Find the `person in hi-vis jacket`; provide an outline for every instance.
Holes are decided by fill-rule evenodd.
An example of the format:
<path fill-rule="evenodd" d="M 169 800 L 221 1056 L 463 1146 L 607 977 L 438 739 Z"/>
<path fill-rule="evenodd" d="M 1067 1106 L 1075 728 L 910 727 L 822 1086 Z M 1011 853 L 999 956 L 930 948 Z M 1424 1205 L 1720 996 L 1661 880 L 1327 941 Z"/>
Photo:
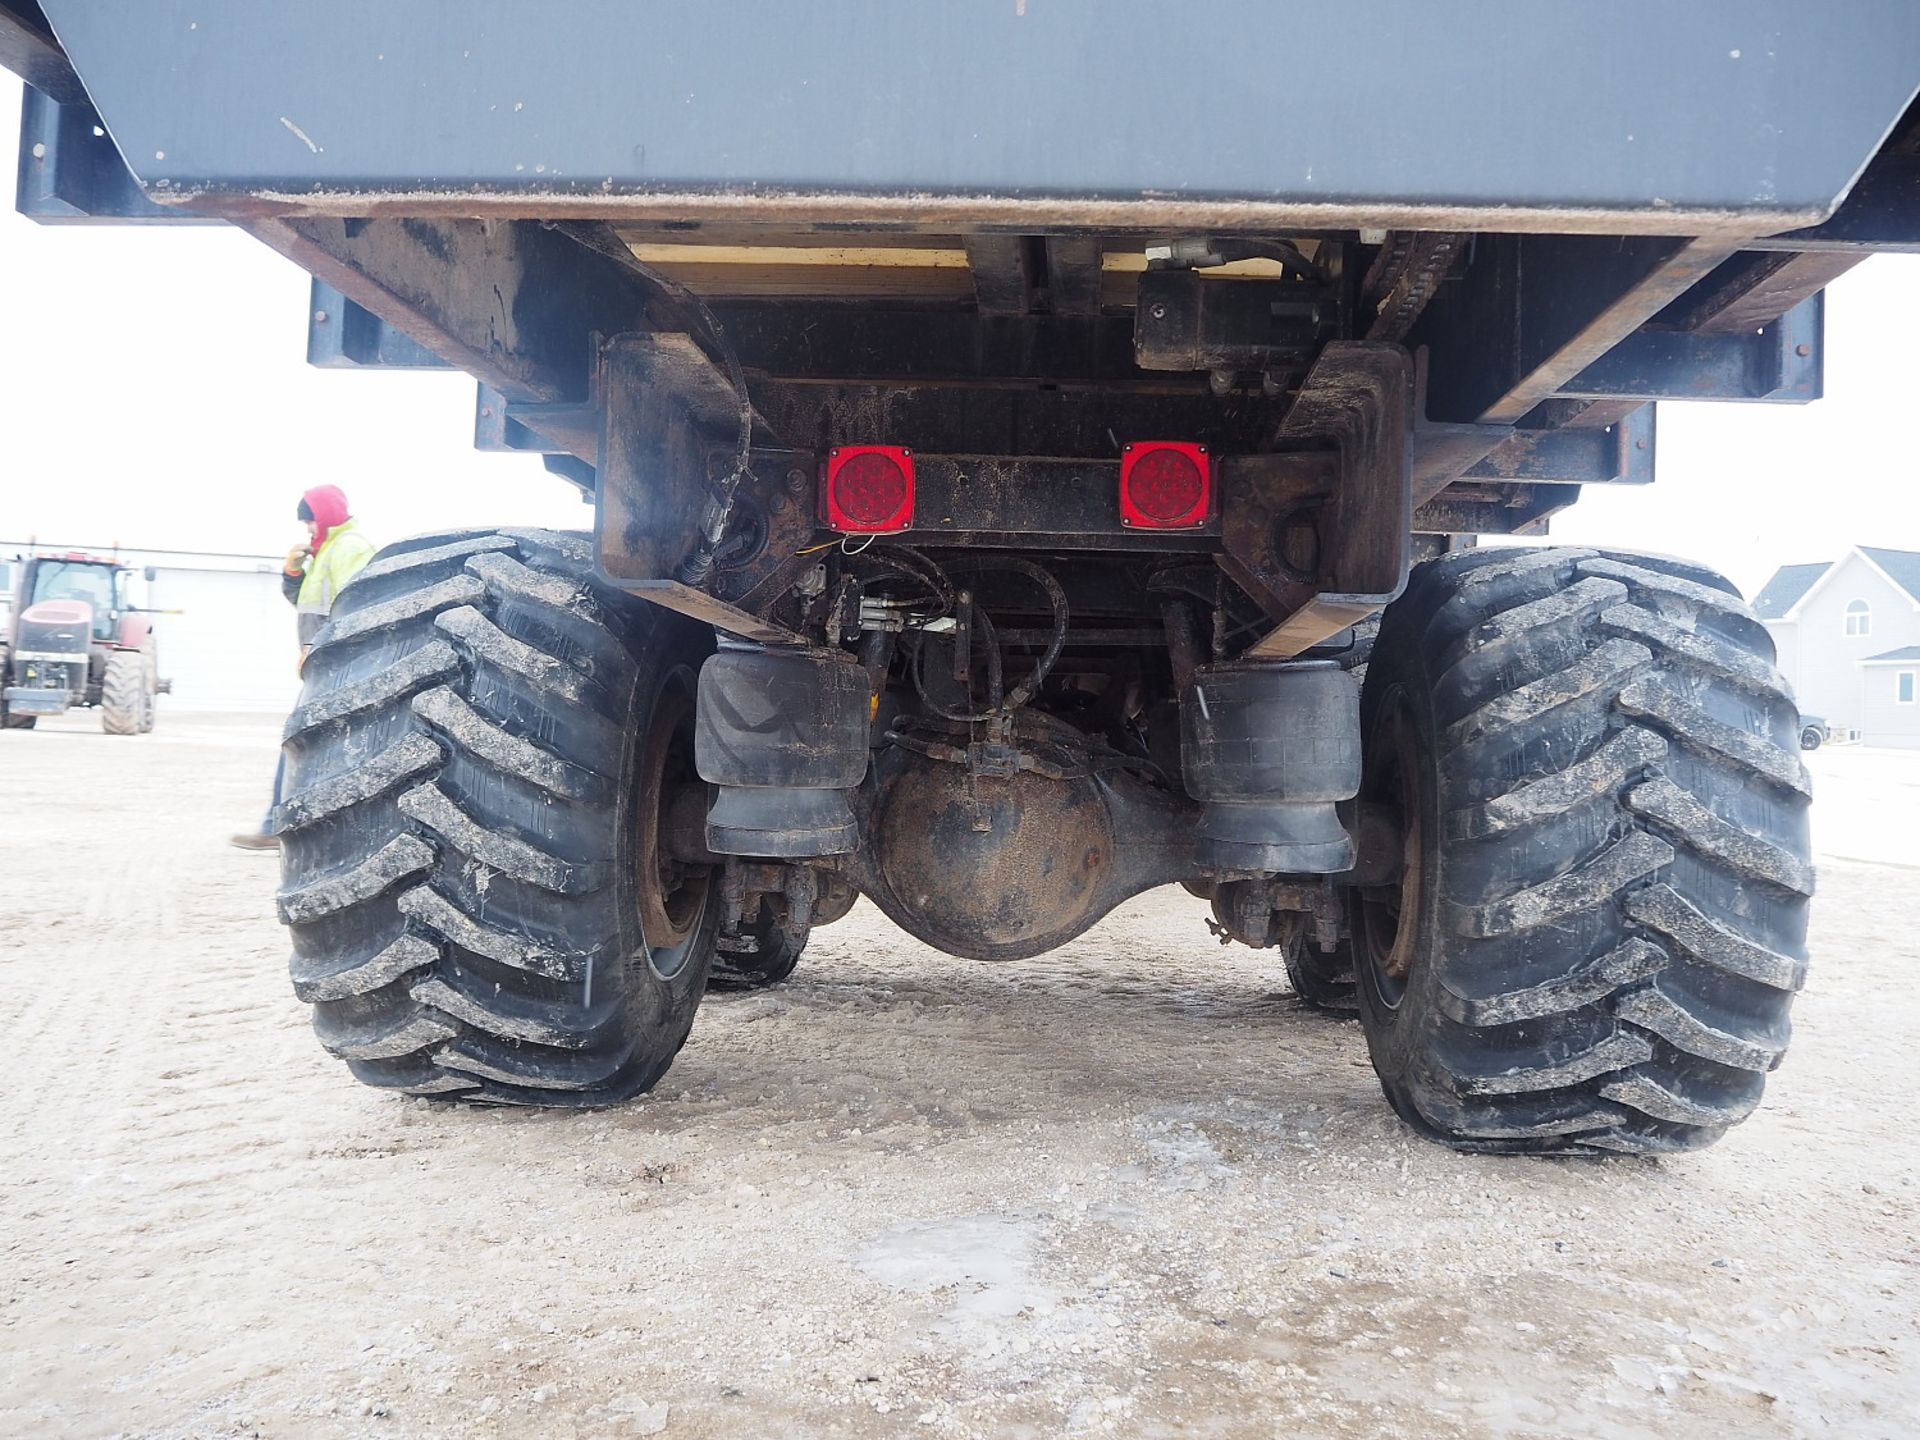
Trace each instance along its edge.
<path fill-rule="evenodd" d="M 298 666 L 303 668 L 309 650 L 342 587 L 372 558 L 376 548 L 360 531 L 343 492 L 338 486 L 320 485 L 305 491 L 295 513 L 308 527 L 309 543 L 290 548 L 282 572 L 282 592 L 297 611 Z M 232 843 L 247 849 L 276 849 L 280 841 L 271 831 L 272 812 L 279 802 L 284 778 L 284 757 L 276 768 L 272 800 L 258 830 L 234 834 Z"/>

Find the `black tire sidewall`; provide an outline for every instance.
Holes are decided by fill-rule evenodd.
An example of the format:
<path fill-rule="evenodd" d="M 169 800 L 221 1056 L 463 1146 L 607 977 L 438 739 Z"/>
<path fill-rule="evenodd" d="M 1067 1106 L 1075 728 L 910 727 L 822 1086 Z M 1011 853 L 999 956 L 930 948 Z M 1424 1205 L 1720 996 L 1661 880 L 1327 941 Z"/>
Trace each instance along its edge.
<path fill-rule="evenodd" d="M 722 917 L 717 884 L 710 884 L 697 920 L 676 909 L 679 960 L 662 973 L 644 939 L 642 885 L 678 882 L 636 862 L 657 777 L 675 792 L 693 775 L 690 722 L 698 669 L 714 644 L 712 630 L 620 592 L 594 577 L 584 536 L 512 529 L 439 538 L 451 552 L 358 575 L 313 647 L 301 704 L 289 723 L 283 826 L 282 915 L 294 929 L 294 985 L 313 989 L 314 1028 L 365 1084 L 446 1099 L 573 1108 L 618 1104 L 656 1084 L 690 1034 Z M 642 774 L 659 756 L 645 747 L 663 699 L 684 691 L 683 737 L 665 771 Z M 337 782 L 403 745 L 420 736 L 439 759 L 424 760 L 420 744 L 371 795 Z M 334 876 L 355 876 L 398 843 L 408 868 L 338 899 L 325 890 Z M 460 574 L 481 577 L 481 595 L 438 596 L 432 592 Z M 443 548 L 417 540 L 384 550 L 374 564 Z M 383 958 L 410 937 L 405 969 L 381 974 Z M 526 747 L 548 756 L 549 771 L 519 774 Z M 417 674 L 398 667 L 438 646 Z M 429 714 L 420 700 L 442 690 L 444 707 Z M 480 555 L 501 557 L 513 571 L 476 563 Z M 288 900 L 321 895 L 289 917 Z M 327 708 L 341 692 L 352 702 L 335 715 Z M 373 625 L 364 612 L 399 603 Z M 379 676 L 391 687 L 354 694 Z M 507 948 L 525 943 L 524 963 Z"/>
<path fill-rule="evenodd" d="M 707 980 L 723 913 L 717 873 L 712 879 L 686 955 L 671 975 L 661 975 L 643 936 L 639 916 L 638 805 L 652 800 L 638 793 L 638 771 L 648 735 L 660 703 L 676 685 L 686 683 L 691 698 L 701 662 L 709 646 L 687 627 L 656 619 L 651 635 L 637 645 L 629 641 L 637 663 L 621 784 L 621 801 L 616 808 L 615 887 L 621 927 L 620 948 L 626 997 L 622 1022 L 636 1044 L 635 1077 L 642 1089 L 658 1078 L 688 1037 Z"/>
<path fill-rule="evenodd" d="M 1351 986 L 1326 972 L 1339 957 L 1324 955 L 1311 940 L 1307 939 L 1298 942 L 1287 950 L 1283 958 L 1290 982 L 1300 1000 L 1312 1008 L 1331 1011 L 1351 1010 Z"/>
<path fill-rule="evenodd" d="M 118 650 L 108 656 L 102 678 L 101 693 L 101 714 L 102 728 L 107 734 L 130 735 L 144 733 L 152 727 L 142 725 L 143 705 L 147 702 L 145 657 L 138 651 Z M 132 710 L 115 703 L 129 687 L 122 681 L 129 668 L 138 668 L 135 682 L 132 687 Z"/>
<path fill-rule="evenodd" d="M 1757 1106 L 1769 1054 L 1777 1065 L 1804 951 L 1807 857 L 1804 771 L 1718 739 L 1730 726 L 1785 750 L 1800 735 L 1764 632 L 1722 580 L 1681 562 L 1563 547 L 1449 556 L 1424 565 L 1386 616 L 1362 697 L 1363 800 L 1403 803 L 1416 843 L 1418 886 L 1401 897 L 1404 980 L 1383 982 L 1359 893 L 1353 893 L 1357 1002 L 1377 1076 L 1394 1109 L 1420 1132 L 1463 1149 L 1517 1153 L 1664 1153 L 1706 1146 Z M 1550 597 L 1604 577 L 1628 587 L 1626 603 L 1596 586 L 1564 606 Z M 1689 835 L 1686 806 L 1706 810 L 1705 840 Z M 1692 638 L 1670 641 L 1660 626 L 1684 625 Z M 1684 908 L 1705 917 L 1694 930 L 1675 917 Z"/>
<path fill-rule="evenodd" d="M 1412 723 L 1419 763 L 1413 779 L 1416 814 L 1405 818 L 1420 828 L 1422 861 L 1409 970 L 1396 1001 L 1385 993 L 1383 978 L 1370 951 L 1356 895 L 1352 919 L 1354 966 L 1357 1006 L 1373 1064 L 1387 1098 L 1401 1117 L 1424 1131 L 1431 1128 L 1415 1098 L 1431 1092 L 1432 1080 L 1426 1064 L 1432 1042 L 1426 1018 L 1433 1012 L 1442 945 L 1440 905 L 1442 856 L 1438 841 L 1439 791 L 1434 718 L 1425 668 L 1414 646 L 1388 644 L 1375 650 L 1362 707 L 1363 774 L 1376 769 L 1380 747 L 1391 744 L 1390 723 L 1393 710 L 1403 706 Z M 1398 639 L 1383 627 L 1382 642 Z M 1400 924 L 1410 923 L 1403 908 Z"/>

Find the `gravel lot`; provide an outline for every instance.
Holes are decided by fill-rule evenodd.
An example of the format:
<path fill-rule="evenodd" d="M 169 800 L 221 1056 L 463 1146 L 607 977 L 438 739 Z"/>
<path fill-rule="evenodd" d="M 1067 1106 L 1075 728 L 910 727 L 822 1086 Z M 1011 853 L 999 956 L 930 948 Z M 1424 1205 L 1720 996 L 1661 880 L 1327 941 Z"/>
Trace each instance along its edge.
<path fill-rule="evenodd" d="M 0 1434 L 210 1436 L 1676 1436 L 1911 1436 L 1920 1432 L 1920 1136 L 1913 1125 L 1920 897 L 1920 754 L 1825 749 L 1814 756 L 1822 862 L 1814 968 L 1791 1057 L 1759 1114 L 1714 1151 L 1666 1160 L 1530 1161 L 1463 1158 L 1410 1136 L 1379 1097 L 1357 1028 L 1297 1009 L 1276 963 L 1210 941 L 1196 901 L 1159 891 L 1043 960 L 999 967 L 947 959 L 901 936 L 868 908 L 820 935 L 788 988 L 710 1001 L 662 1089 L 623 1111 L 583 1115 L 496 1113 L 397 1099 L 358 1087 L 314 1042 L 284 979 L 272 860 L 224 844 L 261 809 L 277 732 L 270 722 L 164 713 L 154 736 L 106 739 L 88 714 L 0 738 L 0 1019 L 9 1042 L 0 1053 Z"/>

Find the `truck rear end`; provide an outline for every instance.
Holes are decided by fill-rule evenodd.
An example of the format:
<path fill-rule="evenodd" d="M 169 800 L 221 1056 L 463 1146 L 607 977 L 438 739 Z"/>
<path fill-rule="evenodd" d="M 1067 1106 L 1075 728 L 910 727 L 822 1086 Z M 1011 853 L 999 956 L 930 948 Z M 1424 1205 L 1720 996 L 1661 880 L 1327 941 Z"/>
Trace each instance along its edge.
<path fill-rule="evenodd" d="M 1468 1150 L 1642 1154 L 1707 1144 L 1752 1110 L 1784 1050 L 1812 886 L 1797 716 L 1763 631 L 1726 580 L 1684 560 L 1565 547 L 1476 548 L 1476 536 L 1538 536 L 1584 486 L 1650 482 L 1660 398 L 1802 404 L 1821 392 L 1823 287 L 1868 254 L 1920 244 L 1920 10 L 1889 0 L 1818 11 L 1785 3 L 1304 7 L 1226 0 L 1197 23 L 1145 3 L 838 4 L 747 16 L 719 7 L 473 4 L 446 15 L 356 1 L 308 7 L 0 1 L 0 55 L 28 78 L 19 205 L 47 222 L 224 220 L 312 273 L 309 359 L 328 366 L 463 369 L 477 378 L 476 443 L 535 454 L 593 504 L 590 533 L 444 532 L 391 546 L 341 596 L 288 727 L 281 908 L 320 1039 L 365 1082 L 413 1093 L 532 1105 L 608 1104 L 651 1087 L 684 1041 L 705 986 L 773 984 L 858 894 L 943 951 L 1005 961 L 1045 952 L 1146 888 L 1179 883 L 1208 900 L 1220 939 L 1281 951 L 1305 999 L 1359 1015 L 1388 1100 L 1421 1132 Z"/>

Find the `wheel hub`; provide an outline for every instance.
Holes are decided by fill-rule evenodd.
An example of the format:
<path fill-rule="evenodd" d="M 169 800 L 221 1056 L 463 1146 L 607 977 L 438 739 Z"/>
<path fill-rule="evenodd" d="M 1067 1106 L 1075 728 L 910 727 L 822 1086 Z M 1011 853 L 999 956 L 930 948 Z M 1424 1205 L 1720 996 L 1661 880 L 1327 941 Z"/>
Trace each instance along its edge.
<path fill-rule="evenodd" d="M 649 952 L 658 957 L 680 951 L 694 935 L 702 918 L 712 881 L 712 867 L 676 857 L 670 841 L 672 820 L 677 806 L 685 809 L 690 788 L 706 789 L 693 767 L 693 700 L 683 682 L 666 687 L 655 704 L 636 765 L 632 809 L 635 820 L 635 891 L 640 931 Z"/>

